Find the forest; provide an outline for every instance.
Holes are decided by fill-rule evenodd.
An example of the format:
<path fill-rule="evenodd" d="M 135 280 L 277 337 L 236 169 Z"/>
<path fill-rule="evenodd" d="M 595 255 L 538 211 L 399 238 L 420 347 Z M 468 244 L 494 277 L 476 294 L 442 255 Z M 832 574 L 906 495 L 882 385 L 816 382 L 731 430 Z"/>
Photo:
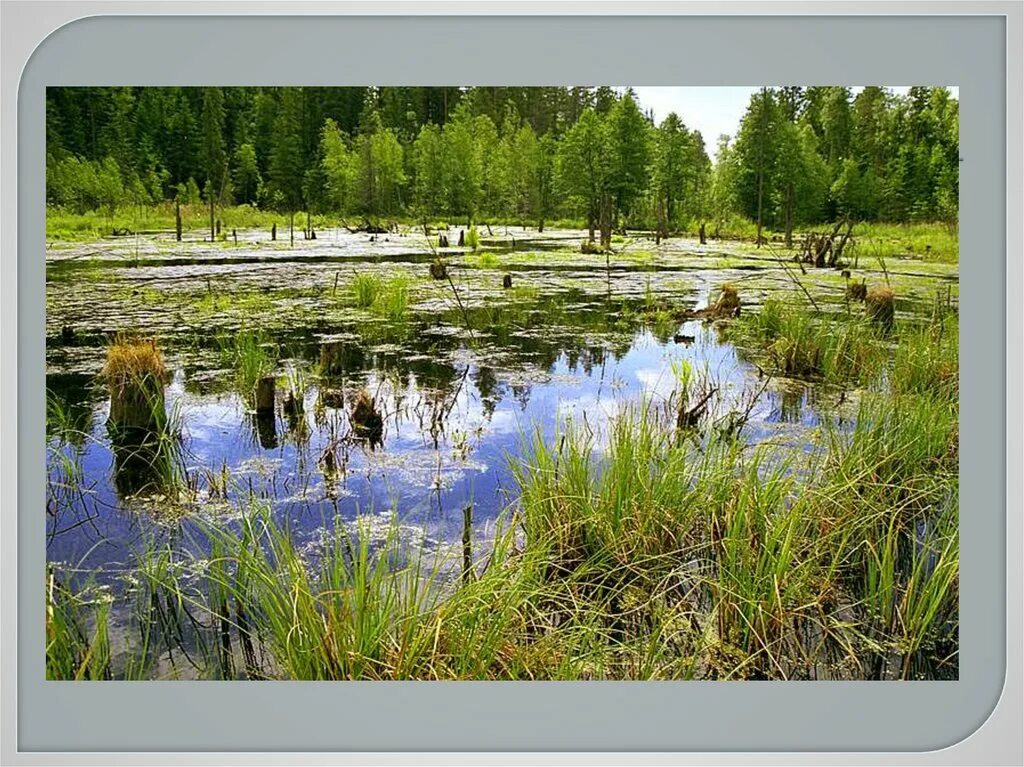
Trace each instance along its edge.
<path fill-rule="evenodd" d="M 943 221 L 955 226 L 958 208 L 958 103 L 945 88 L 912 87 L 905 96 L 871 85 L 855 92 L 845 87 L 768 87 L 754 93 L 734 136 L 706 137 L 686 127 L 685 115 L 669 114 L 658 124 L 628 89 L 527 87 L 50 88 L 47 97 L 47 197 L 49 205 L 75 212 L 176 201 L 211 206 L 245 205 L 272 211 L 431 221 L 508 222 L 582 221 L 606 243 L 612 228 L 657 228 L 665 236 L 706 222 L 717 235 L 739 216 L 791 237 L 793 229 L 847 216 L 859 221 Z M 708 140 L 716 142 L 715 164 L 708 157 Z"/>

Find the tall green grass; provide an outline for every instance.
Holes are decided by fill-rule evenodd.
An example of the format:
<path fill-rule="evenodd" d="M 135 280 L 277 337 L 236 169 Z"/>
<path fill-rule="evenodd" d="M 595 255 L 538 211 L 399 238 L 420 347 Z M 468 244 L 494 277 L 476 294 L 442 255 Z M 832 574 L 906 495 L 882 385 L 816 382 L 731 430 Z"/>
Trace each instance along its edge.
<path fill-rule="evenodd" d="M 350 294 L 352 302 L 361 309 L 368 309 L 373 313 L 393 321 L 403 320 L 406 316 L 410 302 L 411 279 L 406 274 L 396 274 L 387 279 L 371 274 L 356 274 L 350 286 Z"/>
<path fill-rule="evenodd" d="M 278 364 L 279 348 L 262 333 L 258 331 L 243 330 L 233 335 L 220 338 L 218 342 L 221 364 L 232 371 L 237 388 L 247 401 L 254 391 L 257 383 L 263 377 L 272 375 Z"/>

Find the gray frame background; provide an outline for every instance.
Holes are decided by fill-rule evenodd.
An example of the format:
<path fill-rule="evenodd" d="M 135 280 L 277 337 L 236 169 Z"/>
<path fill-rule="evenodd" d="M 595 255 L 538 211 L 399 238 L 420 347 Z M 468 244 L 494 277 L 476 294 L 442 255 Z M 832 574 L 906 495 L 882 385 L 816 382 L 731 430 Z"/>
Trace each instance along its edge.
<path fill-rule="evenodd" d="M 512 4 L 475 16 L 102 16 L 64 25 L 39 44 L 20 77 L 17 95 L 17 185 L 12 184 L 13 113 L 9 43 L 20 43 L 19 70 L 28 54 L 13 15 L 29 12 L 27 3 L 5 3 L 4 10 L 2 261 L 3 374 L 2 443 L 3 491 L 3 763 L 233 763 L 290 763 L 333 763 L 344 759 L 333 752 L 415 752 L 532 751 L 534 760 L 595 761 L 570 752 L 616 751 L 615 762 L 663 762 L 675 751 L 788 751 L 760 761 L 851 762 L 850 756 L 791 753 L 813 751 L 882 752 L 886 763 L 908 762 L 910 751 L 947 748 L 927 755 L 929 763 L 963 760 L 964 742 L 995 710 L 1007 678 L 1015 685 L 999 716 L 1020 716 L 1020 304 L 1007 314 L 1006 294 L 1021 295 L 1019 211 L 1011 245 L 1007 238 L 1007 208 L 1020 211 L 1020 146 L 1007 155 L 1007 88 L 1015 95 L 1012 135 L 1020 136 L 1020 6 L 1004 4 L 932 4 L 941 15 L 921 16 L 922 4 L 885 8 L 886 15 L 857 16 L 860 6 L 833 4 L 828 15 L 693 16 L 699 6 L 676 3 L 597 5 L 590 16 L 565 16 L 571 6 Z M 772 85 L 795 84 L 960 85 L 961 137 L 961 344 L 961 659 L 959 682 L 899 683 L 288 683 L 57 683 L 44 681 L 43 592 L 44 531 L 39 516 L 44 494 L 44 97 L 46 85 L 191 85 L 495 84 Z M 243 4 L 32 3 L 41 7 L 43 34 L 92 7 L 114 13 L 366 12 L 369 5 Z M 713 12 L 820 14 L 821 5 L 737 4 Z M 375 4 L 374 13 L 468 13 L 466 5 Z M 1019 759 L 1020 745 L 1012 752 L 977 751 L 989 764 Z M 1007 35 L 1018 66 L 1007 83 Z M 386 761 L 427 762 L 428 757 L 391 754 Z M 744 760 L 703 754 L 699 762 Z M 17 241 L 12 244 L 12 213 L 17 210 Z M 1007 615 L 1014 643 L 1007 656 Z M 449 753 L 428 760 L 452 764 Z"/>

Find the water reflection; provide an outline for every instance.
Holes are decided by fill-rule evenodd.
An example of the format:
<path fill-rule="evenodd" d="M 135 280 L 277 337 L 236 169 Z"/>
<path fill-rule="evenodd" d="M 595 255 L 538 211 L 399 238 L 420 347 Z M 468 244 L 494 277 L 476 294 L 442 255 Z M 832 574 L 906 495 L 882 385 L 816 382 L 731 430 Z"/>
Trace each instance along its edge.
<path fill-rule="evenodd" d="M 178 413 L 178 439 L 129 440 L 99 430 L 104 402 L 87 399 L 78 420 L 94 438 L 85 443 L 82 469 L 88 477 L 102 477 L 96 466 L 114 464 L 112 481 L 98 481 L 93 491 L 97 509 L 91 533 L 63 530 L 48 542 L 48 557 L 94 567 L 127 560 L 131 554 L 125 519 L 147 526 L 148 511 L 139 512 L 135 499 L 178 467 L 193 485 L 197 516 L 224 514 L 231 503 L 254 497 L 269 503 L 299 542 L 318 536 L 327 519 L 393 512 L 431 539 L 456 545 L 465 540 L 465 509 L 470 508 L 474 529 L 489 526 L 515 496 L 511 465 L 522 453 L 524 437 L 537 428 L 544 438 L 553 438 L 560 419 L 578 419 L 599 430 L 624 401 L 645 395 L 667 403 L 678 386 L 675 367 L 685 361 L 713 381 L 719 392 L 711 408 L 715 417 L 746 408 L 751 392 L 759 391 L 756 368 L 744 362 L 711 330 L 694 321 L 654 331 L 644 324 L 641 300 L 597 301 L 575 295 L 519 301 L 507 307 L 441 311 L 405 322 L 402 330 L 364 323 L 294 333 L 277 340 L 289 356 L 282 364 L 304 370 L 305 389 L 281 397 L 272 412 L 256 416 L 225 375 L 202 361 L 213 359 L 199 347 L 167 388 L 168 412 Z M 790 425 L 808 424 L 813 404 L 806 392 L 770 391 L 752 406 L 745 438 L 756 442 Z M 50 384 L 73 398 L 89 391 L 82 381 L 51 376 Z M 184 530 L 195 524 L 186 516 L 179 523 Z"/>

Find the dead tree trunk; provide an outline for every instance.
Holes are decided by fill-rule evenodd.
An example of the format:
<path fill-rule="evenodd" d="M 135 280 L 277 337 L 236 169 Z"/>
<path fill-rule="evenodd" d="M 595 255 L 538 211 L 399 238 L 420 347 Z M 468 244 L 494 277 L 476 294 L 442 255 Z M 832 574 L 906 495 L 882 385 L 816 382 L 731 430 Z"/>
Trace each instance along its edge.
<path fill-rule="evenodd" d="M 786 218 L 785 245 L 786 249 L 792 249 L 792 238 L 794 211 L 794 189 L 791 183 L 787 189 Z"/>
<path fill-rule="evenodd" d="M 762 241 L 762 218 L 763 196 L 763 172 L 760 168 L 758 172 L 757 195 L 757 236 L 756 247 L 760 248 Z"/>
<path fill-rule="evenodd" d="M 611 196 L 605 192 L 602 198 L 600 217 L 600 245 L 602 249 L 606 251 L 610 249 L 612 228 L 612 205 Z"/>
<path fill-rule="evenodd" d="M 176 199 L 175 206 L 175 219 L 176 237 L 176 241 L 181 242 L 182 240 L 182 222 L 180 208 L 180 201 Z"/>

